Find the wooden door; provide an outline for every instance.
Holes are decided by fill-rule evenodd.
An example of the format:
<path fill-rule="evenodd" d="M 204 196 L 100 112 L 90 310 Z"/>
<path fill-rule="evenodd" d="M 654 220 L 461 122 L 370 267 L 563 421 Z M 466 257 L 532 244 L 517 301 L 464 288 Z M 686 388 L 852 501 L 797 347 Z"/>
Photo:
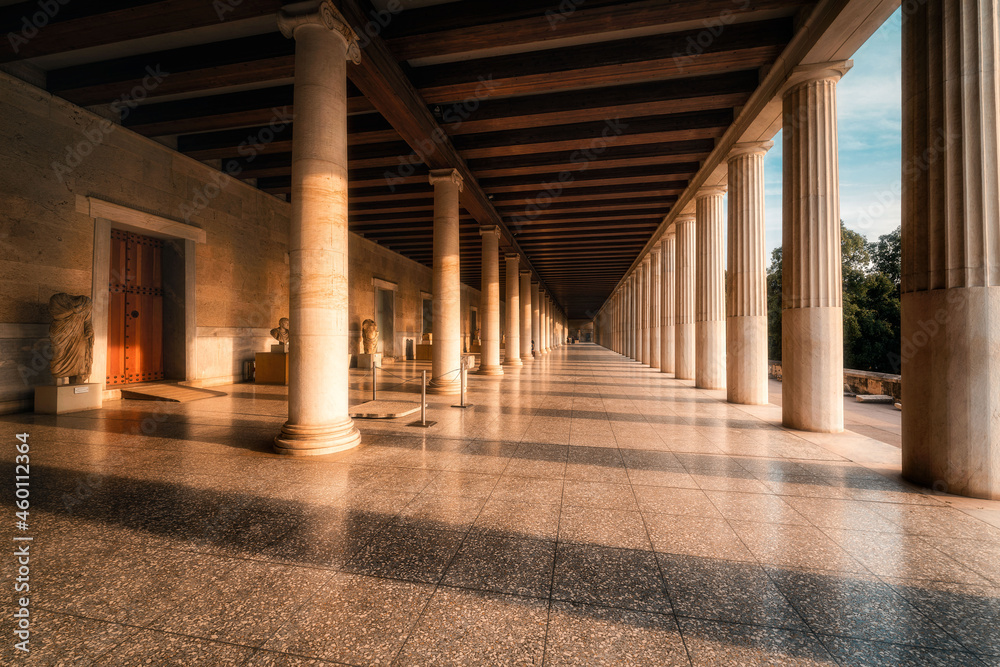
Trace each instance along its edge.
<path fill-rule="evenodd" d="M 112 230 L 111 268 L 109 278 L 108 372 L 107 385 L 114 385 L 163 380 L 162 338 L 163 334 L 162 241 L 128 232 Z"/>

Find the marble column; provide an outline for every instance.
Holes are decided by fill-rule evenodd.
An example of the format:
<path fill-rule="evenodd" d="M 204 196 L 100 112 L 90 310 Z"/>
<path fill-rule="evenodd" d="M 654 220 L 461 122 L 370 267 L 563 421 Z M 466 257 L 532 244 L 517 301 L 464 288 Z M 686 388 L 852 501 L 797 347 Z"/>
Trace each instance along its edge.
<path fill-rule="evenodd" d="M 675 225 L 676 236 L 675 253 L 675 281 L 676 285 L 675 306 L 675 377 L 679 379 L 691 380 L 695 379 L 695 315 L 696 249 L 695 242 L 696 230 L 695 217 L 691 215 L 682 215 L 677 218 Z"/>
<path fill-rule="evenodd" d="M 505 255 L 506 263 L 506 327 L 505 356 L 503 364 L 506 367 L 519 367 L 523 365 L 520 357 L 521 353 L 520 338 L 521 329 L 520 320 L 521 311 L 519 283 L 519 254 L 515 253 Z"/>
<path fill-rule="evenodd" d="M 433 248 L 433 305 L 432 378 L 428 383 L 428 392 L 438 394 L 456 394 L 460 392 L 462 353 L 460 259 L 459 222 L 459 196 L 462 189 L 462 178 L 456 169 L 430 170 L 429 181 L 434 187 Z"/>
<path fill-rule="evenodd" d="M 550 301 L 547 292 L 541 291 L 542 296 L 541 301 L 541 319 L 540 330 L 541 346 L 543 354 L 550 352 L 549 339 L 550 313 Z"/>
<path fill-rule="evenodd" d="M 480 227 L 482 242 L 482 259 L 480 305 L 481 322 L 481 341 L 480 364 L 476 374 L 491 376 L 503 376 L 500 355 L 500 292 L 499 269 L 499 246 L 500 230 L 497 225 Z"/>
<path fill-rule="evenodd" d="M 648 366 L 651 359 L 650 348 L 650 324 L 649 320 L 651 287 L 650 274 L 651 261 L 648 254 L 642 261 L 639 268 L 640 289 L 639 310 L 640 334 L 640 359 L 641 363 Z"/>
<path fill-rule="evenodd" d="M 650 295 L 649 304 L 650 360 L 649 364 L 651 368 L 659 370 L 661 365 L 661 332 L 662 328 L 661 317 L 662 285 L 660 247 L 657 243 L 650 251 Z"/>
<path fill-rule="evenodd" d="M 726 376 L 727 400 L 732 403 L 761 405 L 768 404 L 766 261 L 764 210 L 764 157 L 774 142 L 737 143 L 731 151 L 728 160 L 728 183 L 729 187 L 727 260 L 728 278 L 726 306 Z"/>
<path fill-rule="evenodd" d="M 349 415 L 348 266 L 347 106 L 347 58 L 357 61 L 360 57 L 356 36 L 331 2 L 325 1 L 287 7 L 278 12 L 278 25 L 284 37 L 295 39 L 295 69 L 293 94 L 296 111 L 296 133 L 292 148 L 291 171 L 292 206 L 289 227 L 289 256 L 290 272 L 289 315 L 290 321 L 288 419 L 273 443 L 276 452 L 291 455 L 320 455 L 348 449 L 360 444 L 360 434 Z"/>
<path fill-rule="evenodd" d="M 700 189 L 696 196 L 696 346 L 695 378 L 697 387 L 708 389 L 721 389 L 725 387 L 726 360 L 725 301 L 725 221 L 723 201 L 726 188 L 714 187 Z"/>
<path fill-rule="evenodd" d="M 903 16 L 903 133 L 901 362 L 902 376 L 902 464 L 904 478 L 942 492 L 1000 501 L 1000 179 L 1000 74 L 997 0 L 929 0 Z"/>
<path fill-rule="evenodd" d="M 531 343 L 532 337 L 533 302 L 533 292 L 530 280 L 531 274 L 530 270 L 521 270 L 519 274 L 520 287 L 519 292 L 521 303 L 521 314 L 520 323 L 521 327 L 520 346 L 522 363 L 533 359 Z"/>
<path fill-rule="evenodd" d="M 662 276 L 661 313 L 662 330 L 661 335 L 661 361 L 660 370 L 664 373 L 675 373 L 675 303 L 676 297 L 675 268 L 675 232 L 671 231 L 664 235 L 660 243 L 661 251 L 661 272 Z"/>
<path fill-rule="evenodd" d="M 816 432 L 838 432 L 843 430 L 843 332 L 836 91 L 836 83 L 849 67 L 849 61 L 804 66 L 793 69 L 783 95 L 783 136 L 782 395 L 782 420 L 785 427 Z"/>
<path fill-rule="evenodd" d="M 541 329 L 540 315 L 541 311 L 540 301 L 541 295 L 541 291 L 537 282 L 531 282 L 532 306 L 531 329 L 532 353 L 534 358 L 538 358 L 542 355 L 540 343 Z"/>

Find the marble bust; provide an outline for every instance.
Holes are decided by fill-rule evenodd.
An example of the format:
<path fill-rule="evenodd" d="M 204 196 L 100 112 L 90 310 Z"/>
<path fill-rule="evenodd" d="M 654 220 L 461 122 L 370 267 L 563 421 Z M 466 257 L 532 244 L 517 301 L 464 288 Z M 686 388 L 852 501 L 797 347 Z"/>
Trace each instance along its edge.
<path fill-rule="evenodd" d="M 290 323 L 288 318 L 280 318 L 277 329 L 276 327 L 270 331 L 270 335 L 281 344 L 287 345 L 289 341 L 289 325 Z"/>

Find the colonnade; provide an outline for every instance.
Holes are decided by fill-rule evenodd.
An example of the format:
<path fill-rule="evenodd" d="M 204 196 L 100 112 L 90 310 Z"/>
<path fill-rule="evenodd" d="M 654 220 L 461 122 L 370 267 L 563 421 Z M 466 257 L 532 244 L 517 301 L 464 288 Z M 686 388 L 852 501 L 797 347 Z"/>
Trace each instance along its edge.
<path fill-rule="evenodd" d="M 635 265 L 610 298 L 599 319 L 610 348 L 652 369 L 686 380 L 703 389 L 725 389 L 730 403 L 767 404 L 767 329 L 763 159 L 772 142 L 736 143 L 727 157 L 726 183 L 700 187 L 691 206 L 676 216 L 673 224 Z M 832 433 L 843 430 L 843 363 L 835 89 L 837 82 L 850 65 L 846 61 L 799 67 L 792 72 L 783 91 L 783 264 L 783 423 L 791 428 Z M 723 201 L 728 191 L 728 214 Z"/>

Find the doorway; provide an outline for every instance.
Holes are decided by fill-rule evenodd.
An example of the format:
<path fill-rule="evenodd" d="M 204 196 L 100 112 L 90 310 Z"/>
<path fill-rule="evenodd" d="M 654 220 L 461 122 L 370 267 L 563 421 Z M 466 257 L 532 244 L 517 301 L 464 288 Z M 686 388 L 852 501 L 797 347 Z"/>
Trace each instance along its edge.
<path fill-rule="evenodd" d="M 124 231 L 111 229 L 111 259 L 109 277 L 107 386 L 118 386 L 164 379 L 163 330 L 163 240 Z"/>
<path fill-rule="evenodd" d="M 379 341 L 377 351 L 390 358 L 394 356 L 394 291 L 375 286 L 375 319 L 379 334 Z"/>

